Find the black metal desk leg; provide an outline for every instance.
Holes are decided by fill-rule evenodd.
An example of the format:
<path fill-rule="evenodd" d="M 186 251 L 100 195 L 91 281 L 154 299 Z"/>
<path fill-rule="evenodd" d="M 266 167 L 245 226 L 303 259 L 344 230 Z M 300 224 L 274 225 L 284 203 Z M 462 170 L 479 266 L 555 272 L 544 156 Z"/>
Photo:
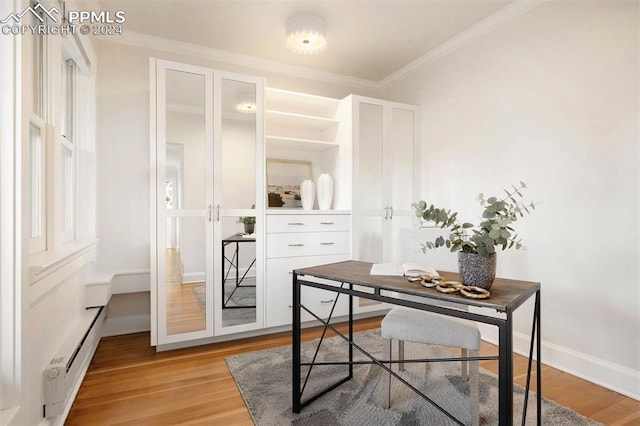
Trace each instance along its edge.
<path fill-rule="evenodd" d="M 301 391 L 300 387 L 301 377 L 301 326 L 300 322 L 301 318 L 300 295 L 300 289 L 297 280 L 298 276 L 294 271 L 293 276 L 293 304 L 292 308 L 293 312 L 292 339 L 292 400 L 292 408 L 294 413 L 300 413 L 301 409 Z"/>
<path fill-rule="evenodd" d="M 513 353 L 512 330 L 512 313 L 509 309 L 506 313 L 506 319 L 499 326 L 499 426 L 513 426 Z"/>
<path fill-rule="evenodd" d="M 536 349 L 537 353 L 536 355 L 537 361 L 536 359 L 537 399 L 537 425 L 541 426 L 542 410 L 542 382 L 541 359 L 541 293 L 539 289 L 536 293 L 535 304 L 535 310 L 537 314 L 536 321 L 537 321 L 536 340 Z"/>
<path fill-rule="evenodd" d="M 349 293 L 349 338 L 350 342 L 353 342 L 353 295 Z M 349 344 L 349 379 L 353 378 L 353 346 Z M 349 289 L 353 291 L 353 285 L 349 283 Z"/>
<path fill-rule="evenodd" d="M 239 284 L 239 242 L 236 242 L 235 253 L 235 261 L 236 259 L 235 268 L 235 284 L 237 288 Z"/>

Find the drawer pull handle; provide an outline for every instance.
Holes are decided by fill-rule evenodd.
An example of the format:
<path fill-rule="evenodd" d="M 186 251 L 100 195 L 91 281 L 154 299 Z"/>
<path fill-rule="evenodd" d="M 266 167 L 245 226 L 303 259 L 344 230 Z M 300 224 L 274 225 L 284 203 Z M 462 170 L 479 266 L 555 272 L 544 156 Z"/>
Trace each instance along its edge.
<path fill-rule="evenodd" d="M 333 225 L 336 223 L 332 222 L 321 222 L 322 225 Z"/>
<path fill-rule="evenodd" d="M 289 247 L 301 247 L 305 245 L 301 243 L 300 243 L 296 244 L 288 244 Z"/>
<path fill-rule="evenodd" d="M 335 299 L 331 299 L 329 300 L 321 300 L 320 303 L 322 304 L 326 304 L 333 303 Z"/>
<path fill-rule="evenodd" d="M 288 225 L 297 226 L 302 226 L 305 224 L 301 222 L 291 222 L 289 223 L 288 224 Z"/>
<path fill-rule="evenodd" d="M 291 309 L 293 308 L 293 305 L 288 305 L 288 308 Z"/>
<path fill-rule="evenodd" d="M 332 242 L 322 242 L 319 244 L 324 245 L 333 245 L 336 243 Z"/>

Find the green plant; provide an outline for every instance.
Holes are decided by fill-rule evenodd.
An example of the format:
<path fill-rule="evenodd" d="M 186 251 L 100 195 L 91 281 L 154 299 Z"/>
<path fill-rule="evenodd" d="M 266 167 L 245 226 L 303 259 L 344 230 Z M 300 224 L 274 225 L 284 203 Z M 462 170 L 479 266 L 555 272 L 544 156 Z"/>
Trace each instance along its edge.
<path fill-rule="evenodd" d="M 256 218 L 253 216 L 247 216 L 245 217 L 239 217 L 238 219 L 238 223 L 249 224 L 255 224 L 256 222 Z"/>
<path fill-rule="evenodd" d="M 250 224 L 255 224 L 256 222 L 256 217 L 254 216 L 245 216 L 243 217 L 239 217 L 237 221 L 237 223 Z M 255 209 L 255 204 L 251 206 L 251 209 Z"/>
<path fill-rule="evenodd" d="M 482 193 L 478 195 L 478 201 L 484 209 L 482 216 L 484 220 L 476 227 L 471 223 L 466 222 L 462 223 L 458 220 L 458 213 L 435 207 L 422 200 L 412 205 L 412 209 L 421 222 L 433 222 L 441 228 L 448 228 L 451 232 L 447 240 L 441 235 L 433 241 L 427 241 L 422 248 L 424 252 L 429 249 L 445 246 L 453 252 L 460 251 L 467 253 L 476 253 L 483 257 L 488 257 L 491 253 L 495 253 L 497 245 L 504 250 L 512 248 L 519 249 L 523 247 L 521 242 L 511 225 L 526 213 L 530 214 L 535 208 L 535 204 L 531 202 L 525 202 L 521 191 L 527 188 L 525 182 L 520 182 L 519 186 L 512 185 L 512 189 L 505 189 L 506 196 L 500 199 L 494 196 L 485 199 Z"/>

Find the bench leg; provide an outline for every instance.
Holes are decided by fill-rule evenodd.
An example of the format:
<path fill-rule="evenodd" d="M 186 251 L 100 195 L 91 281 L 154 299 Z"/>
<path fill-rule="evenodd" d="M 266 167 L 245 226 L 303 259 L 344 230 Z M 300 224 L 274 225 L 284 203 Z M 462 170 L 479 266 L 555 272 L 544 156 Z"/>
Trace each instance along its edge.
<path fill-rule="evenodd" d="M 469 362 L 465 360 L 461 360 L 461 376 L 463 381 L 465 381 L 469 380 L 468 373 L 468 366 Z M 461 351 L 461 357 L 465 358 L 469 356 L 468 353 L 470 352 L 466 349 L 462 348 Z"/>

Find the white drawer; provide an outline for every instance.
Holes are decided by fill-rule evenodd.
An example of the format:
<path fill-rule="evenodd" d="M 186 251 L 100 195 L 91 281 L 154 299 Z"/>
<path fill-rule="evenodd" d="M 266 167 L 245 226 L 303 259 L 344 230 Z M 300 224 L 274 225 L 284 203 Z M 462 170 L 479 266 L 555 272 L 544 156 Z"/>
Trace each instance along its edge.
<path fill-rule="evenodd" d="M 266 220 L 266 233 L 323 232 L 349 231 L 350 227 L 351 215 L 306 214 L 304 215 L 267 215 Z"/>
<path fill-rule="evenodd" d="M 266 258 L 273 258 L 303 256 L 310 256 L 336 254 L 346 254 L 350 253 L 350 232 L 317 232 L 313 233 L 293 233 L 271 234 L 266 234 Z"/>
<path fill-rule="evenodd" d="M 267 327 L 272 327 L 284 325 L 292 323 L 292 301 L 293 297 L 291 288 L 281 288 L 267 291 Z M 320 317 L 324 319 L 328 318 L 338 293 L 333 292 L 310 287 L 302 287 L 301 303 L 310 310 Z M 347 315 L 348 313 L 348 296 L 343 294 L 339 298 L 333 313 L 333 317 Z M 316 318 L 302 309 L 301 316 L 301 322 L 311 321 Z"/>
<path fill-rule="evenodd" d="M 270 291 L 274 289 L 286 288 L 290 289 L 292 285 L 292 271 L 297 269 L 349 260 L 349 255 L 343 254 L 338 255 L 318 256 L 304 257 L 267 259 L 266 264 L 266 288 Z"/>

